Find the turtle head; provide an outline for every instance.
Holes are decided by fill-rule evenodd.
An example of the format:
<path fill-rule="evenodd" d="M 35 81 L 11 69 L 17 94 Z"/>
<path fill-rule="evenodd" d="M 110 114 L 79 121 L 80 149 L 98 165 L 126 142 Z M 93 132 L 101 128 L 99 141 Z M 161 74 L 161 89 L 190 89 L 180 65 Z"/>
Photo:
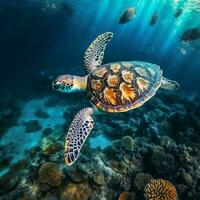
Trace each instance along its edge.
<path fill-rule="evenodd" d="M 61 92 L 68 93 L 75 92 L 81 90 L 86 89 L 86 81 L 87 81 L 85 77 L 81 77 L 70 75 L 60 75 L 62 76 L 58 76 L 52 83 L 52 87 L 53 89 Z"/>

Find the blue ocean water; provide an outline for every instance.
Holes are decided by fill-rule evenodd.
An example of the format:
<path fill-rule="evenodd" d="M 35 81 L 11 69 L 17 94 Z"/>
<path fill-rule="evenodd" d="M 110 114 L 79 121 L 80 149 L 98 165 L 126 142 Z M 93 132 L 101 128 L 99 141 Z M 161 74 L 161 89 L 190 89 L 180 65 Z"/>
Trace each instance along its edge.
<path fill-rule="evenodd" d="M 185 89 L 198 91 L 199 79 L 198 75 L 199 69 L 199 50 L 192 51 L 192 48 L 182 44 L 180 38 L 183 32 L 189 29 L 194 28 L 199 26 L 199 5 L 198 1 L 181 1 L 155 0 L 150 3 L 146 1 L 118 0 L 97 1 L 93 2 L 92 0 L 84 1 L 67 1 L 72 11 L 68 13 L 64 10 L 60 9 L 62 1 L 23 1 L 17 1 L 1 2 L 2 7 L 1 12 L 1 46 L 2 64 L 1 71 L 11 76 L 14 82 L 19 88 L 27 87 L 26 81 L 35 83 L 34 76 L 38 77 L 40 74 L 44 74 L 44 78 L 49 75 L 53 76 L 61 73 L 83 74 L 82 65 L 84 52 L 93 39 L 103 32 L 110 31 L 114 32 L 114 37 L 106 52 L 104 62 L 108 62 L 122 60 L 142 60 L 158 64 L 164 69 L 165 73 L 170 75 L 180 81 Z M 131 22 L 123 25 L 118 24 L 117 21 L 121 13 L 130 6 L 136 6 L 137 14 Z M 153 27 L 149 26 L 150 19 L 154 12 L 158 12 L 159 16 L 158 21 Z M 174 18 L 174 14 L 178 8 L 183 9 L 183 13 L 179 18 Z M 4 87 L 10 85 L 9 89 L 14 88 L 7 82 L 6 77 L 1 79 Z M 153 48 L 153 52 L 143 52 L 143 49 Z M 15 75 L 10 74 L 11 71 L 15 71 Z M 23 79 L 22 83 L 18 80 Z"/>
<path fill-rule="evenodd" d="M 182 36 L 188 30 L 196 28 L 200 30 L 200 0 L 61 0 L 0 0 L 0 85 L 0 200 L 6 199 L 85 200 L 119 200 L 124 199 L 149 200 L 154 192 L 160 200 L 159 194 L 163 193 L 165 198 L 185 200 L 198 200 L 200 196 L 199 188 L 200 178 L 199 173 L 200 157 L 199 153 L 200 133 L 199 113 L 200 109 L 200 77 L 200 32 L 197 39 L 190 41 L 183 41 Z M 125 113 L 94 116 L 94 128 L 82 148 L 79 159 L 71 166 L 67 166 L 64 162 L 65 136 L 73 118 L 83 107 L 91 106 L 84 92 L 66 94 L 57 92 L 52 90 L 52 82 L 58 75 L 67 74 L 79 76 L 85 76 L 83 65 L 84 52 L 95 38 L 105 32 L 113 32 L 114 36 L 105 49 L 103 64 L 121 61 L 141 61 L 153 63 L 159 65 L 163 71 L 165 77 L 177 81 L 181 87 L 176 92 L 160 91 L 151 99 L 138 109 Z M 130 7 L 135 7 L 136 13 L 128 23 L 120 24 L 118 20 L 124 11 Z M 150 25 L 151 18 L 156 12 L 157 20 L 154 25 Z M 175 17 L 177 10 L 181 10 L 180 16 Z M 155 188 L 156 184 L 160 185 L 161 191 Z"/>

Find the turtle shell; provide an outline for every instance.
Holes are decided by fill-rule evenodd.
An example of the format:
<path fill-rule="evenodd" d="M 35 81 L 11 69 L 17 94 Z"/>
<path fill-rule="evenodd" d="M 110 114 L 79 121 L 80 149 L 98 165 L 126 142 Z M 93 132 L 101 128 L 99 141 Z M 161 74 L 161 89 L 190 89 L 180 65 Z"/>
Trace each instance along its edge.
<path fill-rule="evenodd" d="M 131 62 L 121 62 L 105 64 L 98 67 L 88 75 L 88 80 L 87 85 L 88 95 L 94 105 L 101 110 L 107 112 L 125 112 L 132 109 L 139 107 L 153 96 L 155 95 L 156 91 L 161 85 L 162 75 L 162 71 L 159 66 L 149 63 L 137 61 Z"/>

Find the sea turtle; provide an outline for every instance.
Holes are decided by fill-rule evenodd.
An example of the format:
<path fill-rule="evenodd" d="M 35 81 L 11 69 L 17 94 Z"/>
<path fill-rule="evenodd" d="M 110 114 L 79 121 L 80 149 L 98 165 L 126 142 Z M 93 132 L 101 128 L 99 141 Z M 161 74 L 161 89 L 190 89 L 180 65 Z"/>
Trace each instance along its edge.
<path fill-rule="evenodd" d="M 52 82 L 52 88 L 55 90 L 67 93 L 78 91 L 86 91 L 88 97 L 92 105 L 91 107 L 84 108 L 79 111 L 74 118 L 69 128 L 65 141 L 65 153 L 64 155 L 66 164 L 69 165 L 73 164 L 78 158 L 81 148 L 89 134 L 93 128 L 93 120 L 92 115 L 95 113 L 114 113 L 125 112 L 136 108 L 140 106 L 155 95 L 156 91 L 160 88 L 173 90 L 179 87 L 178 83 L 163 77 L 162 75 L 162 71 L 158 65 L 139 61 L 125 61 L 106 64 L 102 65 L 102 61 L 104 56 L 104 51 L 107 44 L 114 35 L 110 32 L 106 32 L 96 38 L 85 52 L 84 61 L 84 67 L 87 73 L 87 75 L 83 77 L 68 75 L 64 75 L 58 76 L 56 80 Z"/>

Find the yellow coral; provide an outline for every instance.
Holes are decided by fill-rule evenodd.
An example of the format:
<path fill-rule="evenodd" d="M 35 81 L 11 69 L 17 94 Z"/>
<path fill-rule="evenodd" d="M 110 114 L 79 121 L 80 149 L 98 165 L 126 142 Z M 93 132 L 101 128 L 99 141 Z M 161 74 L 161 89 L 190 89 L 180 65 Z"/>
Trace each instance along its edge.
<path fill-rule="evenodd" d="M 47 162 L 45 163 L 40 167 L 39 174 L 39 178 L 42 183 L 45 183 L 51 186 L 56 186 L 60 185 L 61 182 L 64 176 L 62 171 L 60 170 L 59 165 L 51 162 Z"/>
<path fill-rule="evenodd" d="M 147 200 L 176 200 L 177 198 L 177 193 L 176 189 L 173 184 L 166 180 L 160 179 L 153 179 L 147 184 L 144 190 L 144 195 Z"/>
<path fill-rule="evenodd" d="M 118 200 L 134 200 L 135 194 L 127 191 L 123 191 L 119 196 Z"/>

